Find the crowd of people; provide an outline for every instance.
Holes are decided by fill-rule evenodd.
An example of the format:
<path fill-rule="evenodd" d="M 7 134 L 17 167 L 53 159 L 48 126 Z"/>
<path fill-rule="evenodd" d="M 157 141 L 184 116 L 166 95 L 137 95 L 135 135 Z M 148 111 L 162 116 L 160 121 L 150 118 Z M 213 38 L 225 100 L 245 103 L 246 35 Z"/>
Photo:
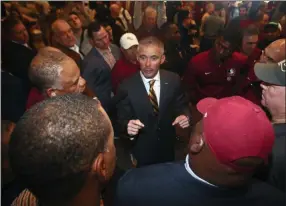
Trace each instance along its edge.
<path fill-rule="evenodd" d="M 133 206 L 148 205 L 152 206 L 229 205 L 257 205 L 262 206 L 285 205 L 286 81 L 286 12 L 286 2 L 193 2 L 181 1 L 119 2 L 86 1 L 78 2 L 1 2 L 2 16 L 2 54 L 1 58 L 2 90 L 1 110 L 2 204 L 18 206 L 98 206 Z"/>

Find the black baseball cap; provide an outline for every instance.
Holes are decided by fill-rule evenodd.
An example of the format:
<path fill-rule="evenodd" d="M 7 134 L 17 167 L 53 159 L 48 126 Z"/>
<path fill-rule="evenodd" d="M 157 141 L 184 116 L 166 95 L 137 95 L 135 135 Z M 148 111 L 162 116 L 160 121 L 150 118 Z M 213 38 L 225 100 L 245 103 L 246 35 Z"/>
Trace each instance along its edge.
<path fill-rule="evenodd" d="M 267 83 L 273 84 L 281 86 L 286 86 L 286 61 L 285 59 L 277 63 L 256 63 L 254 67 L 255 73 L 256 76 L 261 80 Z"/>

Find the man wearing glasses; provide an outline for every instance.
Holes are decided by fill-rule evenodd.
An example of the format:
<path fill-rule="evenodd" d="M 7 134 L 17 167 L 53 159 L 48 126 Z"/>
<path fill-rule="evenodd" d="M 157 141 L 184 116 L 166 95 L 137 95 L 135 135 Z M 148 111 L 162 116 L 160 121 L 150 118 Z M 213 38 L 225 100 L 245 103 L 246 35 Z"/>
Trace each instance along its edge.
<path fill-rule="evenodd" d="M 285 39 L 279 39 L 270 44 L 265 50 L 261 56 L 260 62 L 255 64 L 255 68 L 254 66 L 256 76 L 264 82 L 261 84 L 262 90 L 262 97 L 261 104 L 267 108 L 271 114 L 272 118 L 272 122 L 276 136 L 275 141 L 272 152 L 271 165 L 269 174 L 267 178 L 270 183 L 280 189 L 285 191 L 285 158 L 286 130 L 286 119 L 285 115 L 286 113 L 285 108 L 286 102 L 285 98 L 286 76 L 285 46 Z"/>
<path fill-rule="evenodd" d="M 220 36 L 216 39 L 213 48 L 207 51 L 200 53 L 190 60 L 187 70 L 184 76 L 184 83 L 188 92 L 191 101 L 194 105 L 200 100 L 207 97 L 221 98 L 231 96 L 238 94 L 241 89 L 240 84 L 243 81 L 240 74 L 244 71 L 249 69 L 246 65 L 247 57 L 235 51 L 236 45 L 235 38 L 234 40 L 233 35 L 225 32 Z"/>

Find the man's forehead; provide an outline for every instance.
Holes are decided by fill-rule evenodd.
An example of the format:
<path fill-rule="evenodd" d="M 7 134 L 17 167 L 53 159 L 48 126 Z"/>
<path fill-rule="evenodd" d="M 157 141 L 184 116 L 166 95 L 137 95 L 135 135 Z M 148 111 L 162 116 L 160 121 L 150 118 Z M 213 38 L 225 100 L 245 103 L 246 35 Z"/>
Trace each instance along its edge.
<path fill-rule="evenodd" d="M 102 26 L 98 32 L 93 32 L 95 37 L 97 38 L 95 39 L 100 39 L 106 36 L 107 35 L 108 35 L 106 31 Z"/>
<path fill-rule="evenodd" d="M 161 55 L 161 51 L 159 47 L 155 45 L 139 45 L 138 55 L 139 53 L 139 55 L 152 56 L 159 56 Z"/>

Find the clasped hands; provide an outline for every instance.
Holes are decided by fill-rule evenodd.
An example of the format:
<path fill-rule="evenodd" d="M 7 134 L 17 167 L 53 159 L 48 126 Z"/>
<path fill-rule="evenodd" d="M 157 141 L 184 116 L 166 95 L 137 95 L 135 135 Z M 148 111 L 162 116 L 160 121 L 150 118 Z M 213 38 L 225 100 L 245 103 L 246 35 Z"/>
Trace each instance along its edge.
<path fill-rule="evenodd" d="M 128 123 L 127 127 L 127 131 L 128 135 L 133 136 L 137 135 L 138 134 L 140 129 L 144 128 L 145 126 L 141 121 L 137 119 L 138 120 L 130 120 Z M 189 118 L 188 117 L 184 115 L 180 115 L 173 121 L 172 126 L 178 125 L 182 128 L 186 128 L 190 126 L 189 122 Z"/>

